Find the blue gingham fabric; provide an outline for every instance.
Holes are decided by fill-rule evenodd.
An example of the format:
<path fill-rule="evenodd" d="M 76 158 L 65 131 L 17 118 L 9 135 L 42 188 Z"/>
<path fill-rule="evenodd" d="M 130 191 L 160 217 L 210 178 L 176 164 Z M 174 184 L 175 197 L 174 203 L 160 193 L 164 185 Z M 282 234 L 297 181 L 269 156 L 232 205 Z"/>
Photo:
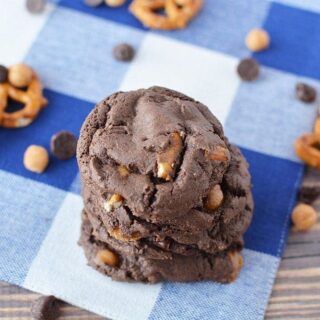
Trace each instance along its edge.
<path fill-rule="evenodd" d="M 311 130 L 316 111 L 314 105 L 305 105 L 296 99 L 294 89 L 297 81 L 304 81 L 319 88 L 320 70 L 320 1 L 288 0 L 274 2 L 259 0 L 206 0 L 202 11 L 185 30 L 168 32 L 146 30 L 127 10 L 126 6 L 116 9 L 87 7 L 79 0 L 62 0 L 49 3 L 44 14 L 34 15 L 27 12 L 22 0 L 0 0 L 0 64 L 10 65 L 23 60 L 35 68 L 43 81 L 49 104 L 30 127 L 12 130 L 0 128 L 0 279 L 45 294 L 52 294 L 68 302 L 115 320 L 172 319 L 262 319 L 264 314 L 287 236 L 289 217 L 302 176 L 303 166 L 293 152 L 293 141 L 302 133 Z M 252 176 L 255 207 L 253 222 L 245 236 L 245 265 L 238 279 L 233 284 L 223 285 L 210 282 L 188 283 L 166 283 L 154 285 L 132 284 L 115 282 L 88 267 L 81 248 L 77 244 L 79 233 L 82 202 L 79 193 L 79 179 L 76 160 L 60 161 L 52 157 L 48 169 L 41 175 L 29 172 L 22 165 L 23 152 L 29 144 L 39 144 L 48 148 L 51 135 L 62 129 L 69 130 L 78 135 L 81 124 L 96 102 L 117 90 L 129 90 L 152 85 L 162 85 L 185 93 L 205 103 L 221 121 L 230 140 L 241 148 L 249 163 Z M 257 81 L 250 83 L 240 82 L 235 70 L 240 59 L 251 55 L 244 45 L 245 34 L 253 27 L 264 27 L 270 34 L 272 40 L 270 49 L 253 55 L 262 65 L 261 75 Z M 132 63 L 119 63 L 111 57 L 112 47 L 121 42 L 130 42 L 138 52 Z"/>

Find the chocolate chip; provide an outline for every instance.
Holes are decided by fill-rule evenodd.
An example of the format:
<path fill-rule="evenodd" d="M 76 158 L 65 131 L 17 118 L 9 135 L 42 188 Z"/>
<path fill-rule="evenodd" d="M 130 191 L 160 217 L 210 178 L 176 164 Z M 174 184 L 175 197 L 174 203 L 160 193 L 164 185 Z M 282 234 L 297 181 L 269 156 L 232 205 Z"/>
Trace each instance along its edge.
<path fill-rule="evenodd" d="M 312 204 L 320 195 L 320 187 L 304 186 L 302 186 L 299 191 L 298 196 L 298 201 L 304 203 L 308 204 Z"/>
<path fill-rule="evenodd" d="M 45 0 L 27 0 L 26 2 L 26 6 L 27 10 L 31 13 L 42 13 L 44 11 L 46 2 Z"/>
<path fill-rule="evenodd" d="M 8 74 L 8 70 L 5 66 L 1 65 L 0 66 L 0 83 L 6 82 L 7 80 Z"/>
<path fill-rule="evenodd" d="M 315 101 L 316 97 L 317 94 L 315 89 L 312 87 L 306 84 L 302 83 L 298 83 L 296 86 L 296 95 L 298 99 L 302 101 L 307 103 L 311 103 Z"/>
<path fill-rule="evenodd" d="M 123 61 L 130 61 L 133 59 L 135 52 L 134 48 L 130 45 L 125 43 L 122 43 L 113 48 L 113 55 L 116 60 Z"/>
<path fill-rule="evenodd" d="M 67 131 L 61 131 L 52 136 L 50 145 L 52 154 L 61 160 L 66 160 L 74 156 L 76 152 L 77 142 L 77 138 L 71 133 Z"/>
<path fill-rule="evenodd" d="M 237 68 L 237 71 L 241 79 L 245 81 L 252 81 L 256 79 L 258 77 L 259 73 L 259 65 L 257 61 L 255 59 L 251 58 L 248 58 L 241 60 Z"/>
<path fill-rule="evenodd" d="M 84 0 L 84 3 L 89 6 L 94 7 L 101 5 L 104 1 L 105 0 Z"/>
<path fill-rule="evenodd" d="M 54 296 L 50 295 L 52 296 L 42 296 L 35 300 L 32 305 L 31 310 L 31 315 L 32 319 L 37 320 L 53 320 L 58 318 L 59 314 L 59 305 L 57 300 Z"/>
<path fill-rule="evenodd" d="M 302 184 L 301 184 L 297 199 L 300 202 L 308 204 L 311 204 L 320 197 L 320 171 L 317 169 L 310 167 L 306 167 L 305 170 L 304 179 Z"/>

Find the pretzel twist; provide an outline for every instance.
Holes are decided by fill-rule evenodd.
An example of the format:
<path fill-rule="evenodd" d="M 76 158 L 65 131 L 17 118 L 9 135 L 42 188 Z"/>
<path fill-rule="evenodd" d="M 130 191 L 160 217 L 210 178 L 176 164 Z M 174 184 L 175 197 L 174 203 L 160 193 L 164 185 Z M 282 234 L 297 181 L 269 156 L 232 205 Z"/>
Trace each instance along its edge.
<path fill-rule="evenodd" d="M 185 27 L 188 23 L 201 9 L 203 4 L 203 0 L 134 0 L 130 6 L 130 10 L 143 24 L 145 26 L 152 29 L 170 30 L 177 29 L 181 29 Z M 165 15 L 158 14 L 156 11 L 163 10 L 165 11 Z"/>
<path fill-rule="evenodd" d="M 47 105 L 48 101 L 43 97 L 42 92 L 43 88 L 41 83 L 35 72 L 33 72 L 32 79 L 26 91 L 21 90 L 16 88 L 9 83 L 8 82 L 0 84 L 0 126 L 11 128 L 16 128 L 28 126 L 36 117 L 42 108 Z M 10 113 L 5 111 L 7 107 L 8 102 L 8 98 L 10 98 L 25 105 L 23 109 Z"/>

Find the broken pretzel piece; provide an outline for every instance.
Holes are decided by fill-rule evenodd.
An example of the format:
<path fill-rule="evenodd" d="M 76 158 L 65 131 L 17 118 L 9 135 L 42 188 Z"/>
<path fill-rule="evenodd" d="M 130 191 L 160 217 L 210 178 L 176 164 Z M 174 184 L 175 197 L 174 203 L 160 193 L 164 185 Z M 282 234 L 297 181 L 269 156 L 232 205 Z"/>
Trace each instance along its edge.
<path fill-rule="evenodd" d="M 203 0 L 134 0 L 130 6 L 130 10 L 133 15 L 141 21 L 144 26 L 154 29 L 169 30 L 177 29 L 181 29 L 185 27 L 188 23 L 201 9 L 203 4 Z M 156 12 L 160 10 L 165 10 L 165 16 Z"/>
<path fill-rule="evenodd" d="M 212 151 L 206 151 L 206 156 L 209 160 L 216 161 L 229 161 L 230 159 L 230 154 L 229 150 L 224 147 L 220 146 L 215 147 Z"/>
<path fill-rule="evenodd" d="M 225 279 L 226 282 L 230 282 L 234 281 L 237 277 L 244 263 L 244 260 L 242 256 L 239 252 L 236 251 L 228 253 L 228 257 L 230 261 L 231 265 L 233 269 L 232 274 L 231 272 L 230 276 Z"/>
<path fill-rule="evenodd" d="M 116 227 L 108 231 L 108 233 L 114 238 L 121 241 L 127 242 L 132 241 L 136 241 L 142 238 L 140 232 L 133 232 L 130 236 L 124 235 L 121 231 L 119 227 Z"/>
<path fill-rule="evenodd" d="M 117 208 L 121 207 L 122 204 L 124 200 L 124 198 L 119 194 L 116 193 L 112 195 L 109 200 L 104 203 L 104 209 L 108 212 L 110 212 Z"/>
<path fill-rule="evenodd" d="M 123 165 L 120 165 L 117 170 L 121 177 L 127 177 L 130 173 L 129 168 L 128 170 L 127 166 Z"/>
<path fill-rule="evenodd" d="M 158 155 L 157 163 L 158 167 L 157 176 L 167 181 L 169 181 L 173 178 L 174 168 L 175 163 L 179 155 L 182 150 L 182 139 L 179 133 L 175 132 L 170 134 L 170 143 L 167 149 L 163 152 Z"/>
<path fill-rule="evenodd" d="M 320 169 L 320 134 L 316 133 L 311 133 L 309 134 L 305 134 L 298 138 L 295 143 L 295 149 L 296 153 L 299 157 L 302 160 L 307 164 L 313 167 Z"/>

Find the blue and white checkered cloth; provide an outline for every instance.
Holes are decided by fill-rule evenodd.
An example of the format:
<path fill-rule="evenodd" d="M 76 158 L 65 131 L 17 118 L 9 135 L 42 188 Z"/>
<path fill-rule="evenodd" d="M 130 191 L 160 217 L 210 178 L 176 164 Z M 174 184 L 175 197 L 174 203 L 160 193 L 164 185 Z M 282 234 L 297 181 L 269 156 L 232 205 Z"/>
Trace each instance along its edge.
<path fill-rule="evenodd" d="M 81 0 L 64 0 L 51 2 L 44 14 L 35 16 L 26 12 L 23 0 L 0 0 L 0 64 L 10 65 L 23 60 L 37 70 L 44 83 L 49 104 L 30 127 L 13 130 L 0 128 L 0 279 L 46 294 L 52 294 L 71 303 L 110 318 L 123 320 L 164 319 L 262 319 L 286 240 L 290 213 L 295 201 L 296 192 L 302 177 L 303 165 L 294 154 L 292 145 L 296 137 L 311 129 L 316 110 L 314 106 L 304 105 L 295 98 L 294 89 L 297 81 L 305 81 L 319 88 L 320 70 L 320 1 L 291 0 L 272 2 L 261 0 L 207 0 L 201 14 L 183 31 L 163 32 L 147 31 L 125 8 L 111 9 L 106 7 L 92 8 L 85 6 Z M 81 124 L 96 102 L 115 91 L 134 89 L 152 85 L 161 85 L 181 91 L 203 102 L 220 119 L 230 140 L 241 148 L 249 162 L 254 186 L 255 212 L 252 224 L 245 237 L 245 265 L 237 281 L 227 286 L 209 282 L 181 284 L 169 283 L 155 285 L 133 284 L 115 282 L 88 267 L 82 251 L 77 245 L 79 235 L 82 201 L 79 192 L 79 180 L 76 160 L 62 161 L 52 158 L 47 171 L 41 175 L 28 172 L 22 165 L 23 152 L 29 144 L 39 144 L 48 147 L 50 136 L 62 128 L 78 134 Z M 239 59 L 250 55 L 244 44 L 245 35 L 252 28 L 262 26 L 270 33 L 272 41 L 270 49 L 254 55 L 262 65 L 261 76 L 253 83 L 240 82 L 235 71 Z M 111 56 L 112 47 L 120 42 L 129 42 L 137 49 L 137 56 L 131 64 L 114 61 Z"/>

